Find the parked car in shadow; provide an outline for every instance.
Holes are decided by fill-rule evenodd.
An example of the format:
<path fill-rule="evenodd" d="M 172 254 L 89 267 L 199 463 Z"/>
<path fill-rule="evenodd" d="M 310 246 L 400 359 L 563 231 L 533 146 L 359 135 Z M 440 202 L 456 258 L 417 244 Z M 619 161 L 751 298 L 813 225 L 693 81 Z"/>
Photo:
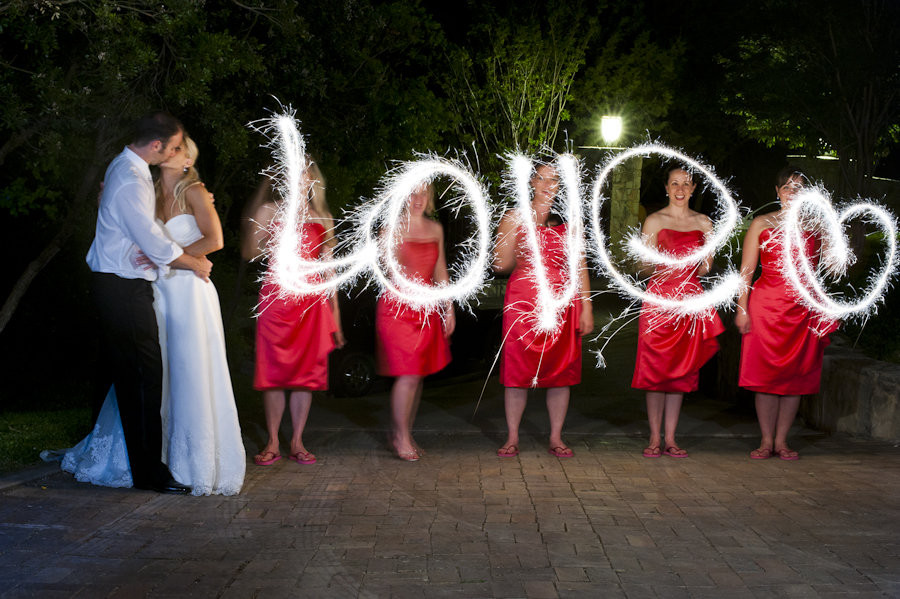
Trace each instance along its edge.
<path fill-rule="evenodd" d="M 375 289 L 360 286 L 340 295 L 341 317 L 343 329 L 347 342 L 344 347 L 331 353 L 329 364 L 329 387 L 336 396 L 354 397 L 364 395 L 380 387 L 386 388 L 390 380 L 377 375 L 375 359 L 376 334 L 375 327 L 375 308 L 377 293 Z M 505 288 L 505 280 L 494 280 L 479 298 L 479 304 L 473 304 L 472 312 L 456 308 L 456 328 L 451 340 L 452 361 L 444 370 L 429 377 L 428 381 L 439 381 L 466 375 L 487 375 L 500 347 L 502 327 L 502 301 Z M 492 374 L 497 374 L 496 368 Z"/>

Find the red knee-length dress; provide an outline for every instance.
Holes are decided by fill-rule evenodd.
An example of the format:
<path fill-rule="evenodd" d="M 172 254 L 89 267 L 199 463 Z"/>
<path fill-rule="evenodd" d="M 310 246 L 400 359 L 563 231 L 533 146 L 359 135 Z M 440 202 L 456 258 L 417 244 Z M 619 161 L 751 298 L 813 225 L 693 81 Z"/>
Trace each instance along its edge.
<path fill-rule="evenodd" d="M 444 368 L 451 360 L 449 341 L 444 334 L 442 318 L 440 312 L 412 308 L 386 291 L 378 299 L 376 307 L 376 355 L 379 374 L 387 376 L 419 375 L 423 376 L 435 373 Z M 407 278 L 425 284 L 434 284 L 433 274 L 439 255 L 439 247 L 437 241 L 424 241 L 404 240 L 397 246 L 395 254 Z"/>
<path fill-rule="evenodd" d="M 664 392 L 689 392 L 698 389 L 699 369 L 720 349 L 716 337 L 725 330 L 717 313 L 712 309 L 698 317 L 676 317 L 646 301 L 641 309 L 636 361 L 632 384 L 633 388 Z M 694 267 L 674 270 L 659 266 L 647 286 L 647 292 L 663 297 L 675 299 L 704 292 Z M 659 249 L 676 257 L 685 255 L 695 250 L 703 244 L 704 234 L 701 230 L 681 231 L 662 229 L 656 234 Z"/>
<path fill-rule="evenodd" d="M 789 282 L 785 280 L 781 270 L 782 248 L 780 237 L 771 227 L 760 232 L 760 260 L 763 272 L 754 284 L 749 299 L 750 331 L 743 336 L 740 367 L 739 385 L 751 391 L 779 395 L 799 395 L 816 393 L 819 389 L 824 349 L 830 342 L 828 334 L 836 330 L 839 323 L 827 320 L 798 302 Z M 816 236 L 806 235 L 806 256 L 816 256 L 818 249 Z"/>
<path fill-rule="evenodd" d="M 503 325 L 503 340 L 500 370 L 500 383 L 508 387 L 528 387 L 547 388 L 571 386 L 581 381 L 581 338 L 578 328 L 581 304 L 576 298 L 565 308 L 559 329 L 549 332 L 542 332 L 536 328 L 537 320 L 536 302 L 537 290 L 533 261 L 526 245 L 524 228 L 517 229 L 516 250 L 516 266 L 507 284 L 504 302 Z M 551 287 L 555 293 L 561 291 L 568 279 L 566 248 L 566 223 L 555 226 L 537 227 L 538 245 Z"/>
<path fill-rule="evenodd" d="M 335 347 L 332 335 L 337 329 L 329 299 L 326 294 L 316 294 L 300 297 L 278 297 L 279 290 L 277 284 L 268 277 L 260 290 L 256 338 L 256 364 L 254 386 L 255 390 L 292 389 L 326 390 L 328 386 L 328 355 Z M 306 222 L 301 229 L 301 253 L 304 259 L 312 260 L 319 257 L 326 238 L 324 225 Z"/>

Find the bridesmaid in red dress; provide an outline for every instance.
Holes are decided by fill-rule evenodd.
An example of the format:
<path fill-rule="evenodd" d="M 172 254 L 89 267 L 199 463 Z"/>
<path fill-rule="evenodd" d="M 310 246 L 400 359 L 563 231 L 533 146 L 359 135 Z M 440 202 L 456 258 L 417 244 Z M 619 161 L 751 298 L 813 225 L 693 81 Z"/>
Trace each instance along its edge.
<path fill-rule="evenodd" d="M 443 369 L 450 361 L 449 338 L 455 327 L 455 315 L 450 302 L 437 311 L 427 311 L 410 307 L 387 291 L 379 297 L 376 308 L 377 360 L 379 374 L 396 377 L 391 392 L 391 444 L 396 457 L 406 461 L 418 461 L 424 452 L 412 438 L 412 429 L 422 394 L 424 377 Z M 410 195 L 404 219 L 396 228 L 394 255 L 403 270 L 406 278 L 429 285 L 447 283 L 449 279 L 445 256 L 443 230 L 440 224 L 431 218 L 434 211 L 434 186 L 429 184 L 421 186 Z"/>
<path fill-rule="evenodd" d="M 533 263 L 516 210 L 509 210 L 500 221 L 493 268 L 500 273 L 512 271 L 506 290 L 503 320 L 503 344 L 499 381 L 506 387 L 504 397 L 508 437 L 497 453 L 500 458 L 513 457 L 519 454 L 519 427 L 527 402 L 528 387 L 547 388 L 546 403 L 550 421 L 549 453 L 560 458 L 573 457 L 573 451 L 563 442 L 561 434 L 569 403 L 570 386 L 581 381 L 581 337 L 590 333 L 594 327 L 588 273 L 583 256 L 579 274 L 581 291 L 566 309 L 559 329 L 548 334 L 534 329 L 536 292 Z M 530 181 L 533 190 L 532 207 L 542 259 L 547 271 L 547 277 L 556 292 L 563 287 L 567 279 L 566 224 L 550 213 L 560 184 L 556 169 L 549 165 L 539 165 Z"/>
<path fill-rule="evenodd" d="M 336 293 L 280 298 L 277 283 L 267 274 L 260 291 L 256 337 L 256 364 L 254 388 L 262 392 L 268 437 L 267 445 L 253 459 L 257 465 L 268 466 L 281 459 L 278 434 L 285 408 L 287 393 L 293 430 L 288 458 L 300 464 L 314 464 L 317 458 L 304 447 L 302 436 L 312 401 L 312 391 L 327 390 L 327 364 L 329 351 L 344 344 Z M 323 177 L 313 162 L 306 171 L 311 183 L 309 194 L 308 219 L 301 227 L 301 251 L 305 259 L 328 258 L 334 245 L 333 219 L 325 200 Z M 253 216 L 254 229 L 245 244 L 244 258 L 254 259 L 260 256 L 264 247 L 270 242 L 270 227 L 277 214 L 278 206 L 273 199 L 270 183 L 266 181 L 259 188 L 256 201 L 259 205 Z"/>
<path fill-rule="evenodd" d="M 824 349 L 829 343 L 828 333 L 836 329 L 836 323 L 828 322 L 798 302 L 781 272 L 781 223 L 791 200 L 808 181 L 801 171 L 788 167 L 779 172 L 776 178 L 776 193 L 782 209 L 754 218 L 744 240 L 741 272 L 748 286 L 758 263 L 762 263 L 762 273 L 752 287 L 739 298 L 735 324 L 743 335 L 739 382 L 740 386 L 755 392 L 755 402 L 762 438 L 759 448 L 750 452 L 751 459 L 767 459 L 775 455 L 784 460 L 798 460 L 799 454 L 787 446 L 787 436 L 798 410 L 801 395 L 818 393 Z M 807 234 L 805 251 L 810 258 L 818 254 L 818 241 L 815 235 Z"/>
<path fill-rule="evenodd" d="M 725 330 L 715 310 L 698 318 L 672 316 L 646 302 L 641 309 L 636 362 L 632 387 L 645 390 L 650 434 L 649 446 L 643 450 L 643 457 L 658 458 L 662 453 L 673 458 L 687 458 L 689 453 L 677 445 L 675 435 L 684 393 L 698 389 L 699 370 L 716 352 L 719 346 L 716 337 Z M 709 217 L 689 209 L 689 202 L 696 186 L 690 173 L 678 166 L 668 170 L 666 189 L 669 202 L 666 207 L 648 216 L 642 228 L 645 243 L 675 256 L 684 255 L 703 245 L 706 234 L 713 228 Z M 703 262 L 681 270 L 657 266 L 647 286 L 647 292 L 674 299 L 703 292 L 698 277 L 709 271 L 712 255 Z M 660 435 L 665 418 L 664 451 L 660 447 Z"/>

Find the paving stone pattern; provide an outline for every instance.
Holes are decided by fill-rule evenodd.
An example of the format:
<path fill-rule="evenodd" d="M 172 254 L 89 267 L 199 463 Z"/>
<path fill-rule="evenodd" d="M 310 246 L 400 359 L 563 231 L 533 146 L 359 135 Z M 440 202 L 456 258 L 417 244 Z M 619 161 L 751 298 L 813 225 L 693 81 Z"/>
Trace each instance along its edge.
<path fill-rule="evenodd" d="M 585 360 L 585 380 L 574 392 L 564 435 L 576 457 L 562 460 L 547 454 L 547 416 L 540 393 L 530 400 L 522 428 L 521 455 L 502 459 L 494 454 L 503 441 L 502 391 L 494 377 L 482 391 L 483 379 L 428 384 L 416 425 L 418 442 L 429 452 L 418 464 L 392 458 L 385 445 L 388 396 L 384 390 L 365 398 L 345 400 L 316 396 L 304 441 L 319 456 L 319 463 L 304 467 L 284 459 L 267 468 L 249 464 L 244 490 L 236 497 L 180 497 L 89 486 L 50 466 L 0 479 L 0 597 L 168 597 L 503 598 L 610 597 L 647 598 L 900 597 L 900 448 L 892 444 L 826 436 L 798 425 L 790 440 L 803 458 L 795 462 L 750 460 L 747 453 L 758 445 L 758 431 L 753 411 L 739 403 L 694 396 L 686 399 L 679 427 L 681 445 L 691 453 L 689 459 L 641 458 L 647 429 L 641 392 L 629 389 L 635 333 L 619 340 L 620 350 L 607 352 L 607 370 L 597 371 Z M 247 456 L 255 454 L 266 438 L 258 397 L 239 406 Z M 234 388 L 250 387 L 237 371 Z"/>
<path fill-rule="evenodd" d="M 824 437 L 806 446 L 800 462 L 749 461 L 744 439 L 713 439 L 693 444 L 690 459 L 642 459 L 639 438 L 573 438 L 574 459 L 553 458 L 538 440 L 529 441 L 518 458 L 500 459 L 493 455 L 496 443 L 478 434 L 428 434 L 420 437 L 430 451 L 418 464 L 399 462 L 367 434 L 346 432 L 341 444 L 321 446 L 319 464 L 303 467 L 283 459 L 271 468 L 249 467 L 245 490 L 237 497 L 175 497 L 137 491 L 96 488 L 57 472 L 3 490 L 0 507 L 0 597 L 550 597 L 900 597 L 900 464 L 897 447 Z"/>

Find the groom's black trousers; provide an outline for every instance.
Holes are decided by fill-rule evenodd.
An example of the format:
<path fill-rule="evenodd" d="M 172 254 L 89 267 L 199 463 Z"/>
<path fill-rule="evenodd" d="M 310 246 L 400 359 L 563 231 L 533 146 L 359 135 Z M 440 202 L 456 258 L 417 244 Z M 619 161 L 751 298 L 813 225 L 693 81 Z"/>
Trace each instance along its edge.
<path fill-rule="evenodd" d="M 134 483 L 135 487 L 145 487 L 168 480 L 170 476 L 168 469 L 161 461 L 162 445 L 162 429 L 160 412 L 162 393 L 162 364 L 157 321 L 153 306 L 153 292 L 150 282 L 142 279 L 127 279 L 106 273 L 92 273 L 92 294 L 99 313 L 103 338 L 103 355 L 115 388 Z"/>

